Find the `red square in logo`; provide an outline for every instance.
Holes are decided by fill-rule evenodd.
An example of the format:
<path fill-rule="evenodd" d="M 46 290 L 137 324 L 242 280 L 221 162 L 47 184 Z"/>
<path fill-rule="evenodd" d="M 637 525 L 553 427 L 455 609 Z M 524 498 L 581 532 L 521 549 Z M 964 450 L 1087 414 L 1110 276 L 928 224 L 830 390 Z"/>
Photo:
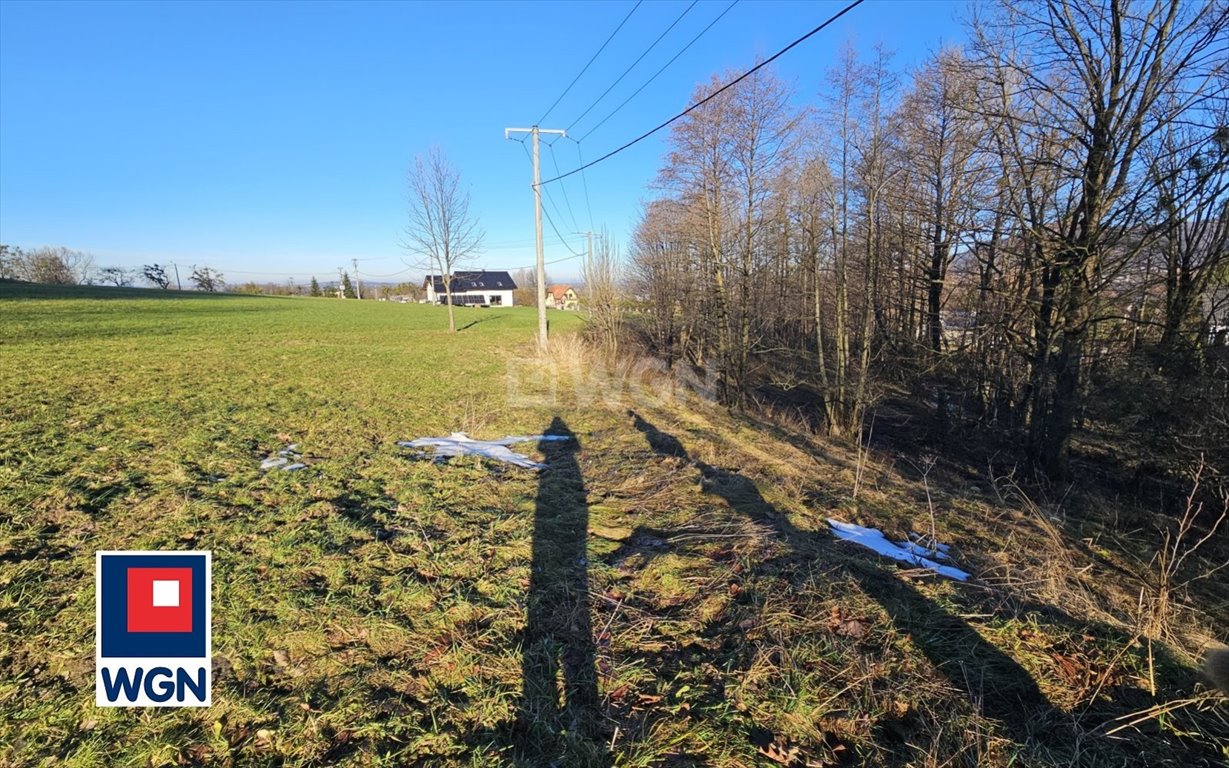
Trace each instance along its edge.
<path fill-rule="evenodd" d="M 127 631 L 132 632 L 192 632 L 192 568 L 146 568 L 132 567 L 127 570 Z"/>

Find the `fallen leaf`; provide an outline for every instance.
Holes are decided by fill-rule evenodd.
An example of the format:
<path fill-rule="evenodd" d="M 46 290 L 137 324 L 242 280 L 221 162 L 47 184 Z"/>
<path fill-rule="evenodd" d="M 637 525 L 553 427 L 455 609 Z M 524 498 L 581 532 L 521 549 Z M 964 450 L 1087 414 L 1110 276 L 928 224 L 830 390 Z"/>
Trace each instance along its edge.
<path fill-rule="evenodd" d="M 794 745 L 788 746 L 782 746 L 774 742 L 764 747 L 759 747 L 759 751 L 766 756 L 775 761 L 787 765 L 795 763 L 799 756 L 800 751 L 798 747 Z"/>
<path fill-rule="evenodd" d="M 849 637 L 856 639 L 860 639 L 866 635 L 868 631 L 867 626 L 862 622 L 856 619 L 852 619 L 843 622 L 837 627 L 836 631 L 837 635 Z"/>

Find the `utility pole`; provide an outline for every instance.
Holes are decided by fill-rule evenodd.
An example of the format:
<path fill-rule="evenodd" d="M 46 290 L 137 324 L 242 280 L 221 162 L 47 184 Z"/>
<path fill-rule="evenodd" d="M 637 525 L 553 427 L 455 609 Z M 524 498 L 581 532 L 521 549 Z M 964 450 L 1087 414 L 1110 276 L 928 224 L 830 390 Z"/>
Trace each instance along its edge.
<path fill-rule="evenodd" d="M 360 300 L 362 299 L 361 288 L 361 279 L 359 278 L 356 258 L 352 258 L 352 265 L 355 272 L 355 282 L 356 298 Z"/>
<path fill-rule="evenodd" d="M 587 231 L 583 232 L 577 232 L 573 234 L 585 235 L 587 238 L 587 255 L 588 263 L 592 263 L 593 255 L 593 239 L 595 236 L 600 237 L 604 236 L 600 233 L 595 233 L 591 231 Z"/>
<path fill-rule="evenodd" d="M 545 351 L 548 347 L 548 340 L 546 314 L 546 293 L 543 240 L 541 194 L 539 152 L 539 134 L 544 133 L 566 137 L 565 130 L 541 129 L 535 125 L 530 128 L 505 128 L 505 138 L 509 139 L 512 133 L 529 133 L 532 137 L 532 150 L 534 179 L 533 185 L 535 205 L 536 249 L 536 273 L 539 327 L 538 341 L 540 350 Z"/>
<path fill-rule="evenodd" d="M 182 291 L 182 286 L 180 281 L 180 277 L 177 263 L 173 263 L 175 271 L 176 280 L 177 286 L 177 290 Z"/>
<path fill-rule="evenodd" d="M 346 298 L 344 292 L 344 270 L 340 267 L 337 268 L 339 278 L 337 291 L 338 297 L 343 299 Z"/>

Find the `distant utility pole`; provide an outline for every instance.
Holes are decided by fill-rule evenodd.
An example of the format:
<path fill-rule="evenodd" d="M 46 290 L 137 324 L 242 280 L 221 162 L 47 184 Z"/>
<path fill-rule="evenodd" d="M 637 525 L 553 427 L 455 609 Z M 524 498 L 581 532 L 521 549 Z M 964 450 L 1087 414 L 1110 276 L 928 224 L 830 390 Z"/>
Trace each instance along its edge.
<path fill-rule="evenodd" d="M 358 275 L 357 258 L 352 258 L 352 265 L 355 272 L 355 280 L 356 298 L 360 300 L 362 299 L 361 288 L 361 280 Z"/>
<path fill-rule="evenodd" d="M 344 292 L 344 272 L 343 268 L 339 267 L 337 269 L 339 278 L 337 291 L 338 297 L 343 299 L 346 298 Z"/>
<path fill-rule="evenodd" d="M 539 149 L 539 134 L 544 133 L 566 137 L 565 130 L 541 129 L 536 125 L 529 128 L 505 128 L 505 138 L 509 139 L 512 133 L 529 133 L 532 137 L 532 150 L 534 179 L 533 184 L 535 203 L 536 248 L 536 272 L 539 330 L 538 342 L 540 350 L 545 351 L 548 346 L 546 311 L 546 294 L 544 261 Z"/>
<path fill-rule="evenodd" d="M 583 232 L 577 232 L 573 234 L 585 235 L 587 238 L 587 254 L 588 262 L 592 264 L 593 254 L 593 239 L 595 236 L 600 237 L 604 236 L 600 233 L 595 233 L 591 231 L 587 231 Z"/>
<path fill-rule="evenodd" d="M 180 277 L 177 263 L 173 263 L 175 271 L 176 280 L 177 286 L 177 290 L 182 290 L 182 286 L 180 281 Z"/>

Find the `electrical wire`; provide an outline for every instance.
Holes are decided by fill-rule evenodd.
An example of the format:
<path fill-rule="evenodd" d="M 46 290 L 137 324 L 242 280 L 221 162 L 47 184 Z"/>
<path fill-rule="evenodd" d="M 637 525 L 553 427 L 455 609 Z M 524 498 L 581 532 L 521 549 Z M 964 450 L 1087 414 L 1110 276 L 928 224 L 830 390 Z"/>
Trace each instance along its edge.
<path fill-rule="evenodd" d="M 581 120 L 632 71 L 681 20 L 698 4 L 699 0 L 694 0 L 687 7 L 640 55 L 615 81 L 576 118 L 572 122 L 565 130 L 570 131 Z"/>
<path fill-rule="evenodd" d="M 406 268 L 392 273 L 382 274 L 361 273 L 361 276 L 371 278 L 386 278 L 398 276 L 415 270 L 419 268 L 408 266 Z M 355 275 L 360 275 L 360 273 L 356 271 Z"/>
<path fill-rule="evenodd" d="M 561 211 L 555 202 L 550 190 L 541 185 L 539 185 L 540 190 L 545 194 L 545 199 L 550 206 L 554 207 L 556 212 L 562 220 L 562 215 Z M 533 161 L 533 157 L 525 143 L 528 139 L 518 139 L 518 140 L 526 154 L 526 157 L 532 166 Z M 566 199 L 566 187 L 562 184 L 560 188 L 564 189 Z M 546 206 L 542 206 L 543 211 L 546 212 L 547 210 Z M 549 213 L 547 213 L 548 217 L 549 219 Z"/>
<path fill-rule="evenodd" d="M 551 226 L 552 229 L 561 240 L 563 239 L 562 235 L 547 210 L 543 207 L 543 212 Z M 564 241 L 564 246 L 577 257 L 583 256 L 584 252 L 578 252 L 565 242 Z"/>
<path fill-rule="evenodd" d="M 574 255 L 552 260 L 544 261 L 542 265 L 546 266 L 571 261 L 584 256 L 584 253 Z M 510 273 L 525 270 L 536 269 L 536 263 L 517 267 L 503 268 L 497 271 L 505 271 Z"/>
<path fill-rule="evenodd" d="M 580 78 L 583 75 L 640 6 L 643 0 L 637 0 L 637 2 L 620 23 L 572 81 L 558 98 L 552 104 L 537 122 L 538 126 L 542 124 L 550 113 L 568 93 Z"/>
<path fill-rule="evenodd" d="M 734 0 L 724 10 L 695 36 L 688 43 L 660 68 L 652 76 L 605 117 L 585 133 L 578 141 L 582 141 L 592 134 L 631 101 L 668 68 L 727 14 L 731 10 L 741 1 Z"/>
<path fill-rule="evenodd" d="M 566 206 L 574 229 L 579 229 L 567 191 L 566 185 L 561 183 L 560 188 L 562 190 Z M 555 168 L 557 174 L 561 173 L 554 149 L 554 141 L 547 144 L 550 153 L 551 161 Z"/>
<path fill-rule="evenodd" d="M 581 176 L 590 228 L 590 232 L 595 229 L 593 221 L 592 211 L 586 175 L 582 168 Z M 578 156 L 578 162 L 583 166 L 583 158 L 579 141 L 574 140 Z"/>
<path fill-rule="evenodd" d="M 541 182 L 543 185 L 558 181 L 602 162 L 662 130 L 732 87 L 774 61 L 787 52 L 819 32 L 860 4 L 865 0 L 854 0 L 854 1 L 813 29 L 777 52 L 767 59 L 673 117 L 616 149 L 589 163 L 566 173 Z"/>

